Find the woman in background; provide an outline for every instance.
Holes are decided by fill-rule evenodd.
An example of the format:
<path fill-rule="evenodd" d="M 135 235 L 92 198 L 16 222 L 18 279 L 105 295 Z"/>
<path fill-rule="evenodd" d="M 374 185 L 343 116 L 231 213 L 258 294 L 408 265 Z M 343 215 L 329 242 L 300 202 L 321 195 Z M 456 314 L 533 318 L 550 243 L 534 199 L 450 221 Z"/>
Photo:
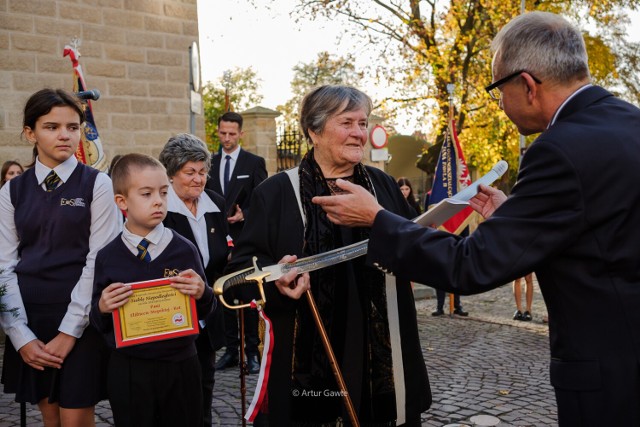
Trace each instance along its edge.
<path fill-rule="evenodd" d="M 415 212 L 415 217 L 421 213 L 421 208 L 414 195 L 411 183 L 408 179 L 404 177 L 400 177 L 397 181 L 399 187 L 403 195 L 407 201 L 409 205 L 413 208 Z"/>
<path fill-rule="evenodd" d="M 515 279 L 513 283 L 513 293 L 516 305 L 516 310 L 513 316 L 513 320 L 524 321 L 532 321 L 532 312 L 533 291 L 534 293 L 532 273 L 530 273 L 524 276 L 525 286 L 525 294 L 526 310 L 522 311 L 522 302 L 521 304 L 522 292 L 521 283 L 523 278 Z"/>
<path fill-rule="evenodd" d="M 221 274 L 226 265 L 229 252 L 228 239 L 229 232 L 224 198 L 211 190 L 204 189 L 211 163 L 210 154 L 204 142 L 193 135 L 184 133 L 173 136 L 169 139 L 159 156 L 159 160 L 165 167 L 171 183 L 167 199 L 167 215 L 163 224 L 189 240 L 197 247 L 205 270 L 206 280 L 210 287 Z M 222 307 L 219 303 L 212 313 L 200 322 L 201 330 L 196 342 L 202 376 L 203 400 L 203 426 L 211 427 L 212 423 L 211 407 L 215 368 L 215 352 L 225 345 L 224 323 Z"/>
<path fill-rule="evenodd" d="M 0 173 L 0 189 L 8 181 L 22 174 L 24 170 L 21 164 L 16 161 L 9 160 L 5 162 L 2 166 Z"/>

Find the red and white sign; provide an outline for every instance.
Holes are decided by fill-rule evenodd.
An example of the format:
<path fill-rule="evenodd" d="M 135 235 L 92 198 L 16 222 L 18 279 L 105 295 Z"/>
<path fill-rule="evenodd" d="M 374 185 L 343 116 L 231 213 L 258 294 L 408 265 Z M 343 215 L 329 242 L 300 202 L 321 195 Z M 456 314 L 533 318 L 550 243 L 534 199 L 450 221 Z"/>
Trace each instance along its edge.
<path fill-rule="evenodd" d="M 370 132 L 370 137 L 371 145 L 376 149 L 384 148 L 388 142 L 388 135 L 384 127 L 380 125 L 376 125 Z"/>

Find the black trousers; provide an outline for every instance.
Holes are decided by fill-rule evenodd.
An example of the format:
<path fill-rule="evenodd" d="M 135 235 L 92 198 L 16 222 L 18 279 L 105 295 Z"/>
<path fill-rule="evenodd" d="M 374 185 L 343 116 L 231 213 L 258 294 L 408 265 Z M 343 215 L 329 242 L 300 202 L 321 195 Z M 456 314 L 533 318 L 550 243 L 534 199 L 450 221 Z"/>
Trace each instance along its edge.
<path fill-rule="evenodd" d="M 447 293 L 444 291 L 436 289 L 437 303 L 437 309 L 439 310 L 443 310 L 445 299 Z M 461 305 L 460 296 L 456 294 L 454 294 L 454 308 L 461 308 Z"/>
<path fill-rule="evenodd" d="M 196 346 L 198 353 L 198 359 L 201 375 L 203 410 L 202 427 L 212 427 L 212 412 L 213 390 L 215 382 L 215 352 L 212 347 L 206 326 L 200 333 L 196 341 Z"/>
<path fill-rule="evenodd" d="M 202 426 L 202 394 L 200 374 L 200 365 L 196 356 L 177 362 L 138 359 L 113 351 L 110 358 L 108 370 L 108 394 L 116 427 L 198 427 Z"/>

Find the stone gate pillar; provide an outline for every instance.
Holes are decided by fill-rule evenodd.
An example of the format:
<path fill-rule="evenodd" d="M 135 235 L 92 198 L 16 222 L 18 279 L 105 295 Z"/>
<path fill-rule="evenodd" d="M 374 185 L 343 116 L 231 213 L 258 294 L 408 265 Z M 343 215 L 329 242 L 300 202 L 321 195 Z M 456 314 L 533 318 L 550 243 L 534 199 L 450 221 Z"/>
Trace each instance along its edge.
<path fill-rule="evenodd" d="M 277 150 L 276 119 L 281 113 L 264 107 L 257 106 L 240 113 L 244 118 L 243 128 L 244 134 L 242 140 L 242 148 L 265 159 L 267 171 L 270 176 L 276 173 L 277 169 Z"/>

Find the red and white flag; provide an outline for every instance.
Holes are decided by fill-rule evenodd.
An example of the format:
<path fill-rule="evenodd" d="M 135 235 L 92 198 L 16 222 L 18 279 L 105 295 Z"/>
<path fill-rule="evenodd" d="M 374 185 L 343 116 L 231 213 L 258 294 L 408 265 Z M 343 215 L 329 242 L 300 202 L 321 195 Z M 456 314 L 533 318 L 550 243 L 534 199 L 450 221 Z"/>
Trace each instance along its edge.
<path fill-rule="evenodd" d="M 436 168 L 433 186 L 429 200 L 429 207 L 436 204 L 442 200 L 451 197 L 458 192 L 469 186 L 472 182 L 457 134 L 454 119 L 449 121 L 449 126 L 445 136 Z M 455 234 L 459 234 L 468 226 L 473 210 L 471 207 L 467 207 L 458 213 L 445 222 L 440 228 Z"/>
<path fill-rule="evenodd" d="M 97 129 L 93 115 L 91 101 L 87 99 L 85 111 L 86 120 L 81 139 L 81 144 L 79 144 L 75 154 L 76 158 L 81 162 L 102 171 L 106 171 L 108 166 L 100 138 Z M 73 88 L 73 92 L 79 92 L 87 90 L 81 65 L 79 63 L 80 54 L 77 48 L 78 42 L 74 40 L 71 45 L 65 45 L 63 56 L 69 56 L 72 62 L 74 79 Z"/>

